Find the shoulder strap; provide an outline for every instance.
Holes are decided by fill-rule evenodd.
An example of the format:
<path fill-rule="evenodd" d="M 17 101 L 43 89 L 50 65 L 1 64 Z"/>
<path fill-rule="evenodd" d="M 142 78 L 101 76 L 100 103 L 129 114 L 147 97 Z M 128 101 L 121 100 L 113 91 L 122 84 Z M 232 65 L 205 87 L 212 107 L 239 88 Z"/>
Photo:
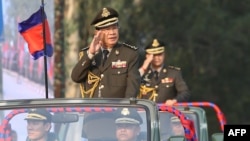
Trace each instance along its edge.
<path fill-rule="evenodd" d="M 178 70 L 178 71 L 182 69 L 181 68 L 173 66 L 168 66 L 168 68 Z"/>
<path fill-rule="evenodd" d="M 127 47 L 135 50 L 139 49 L 135 46 L 133 46 L 123 42 L 124 43 L 120 43 Z"/>

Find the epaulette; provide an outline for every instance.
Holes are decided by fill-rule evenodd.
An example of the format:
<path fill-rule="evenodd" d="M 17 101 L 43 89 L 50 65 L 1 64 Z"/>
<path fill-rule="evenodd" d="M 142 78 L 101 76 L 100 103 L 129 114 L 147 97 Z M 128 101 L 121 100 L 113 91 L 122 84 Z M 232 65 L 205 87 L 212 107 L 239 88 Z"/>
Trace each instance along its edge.
<path fill-rule="evenodd" d="M 122 44 L 125 45 L 125 46 L 135 50 L 139 49 L 136 47 L 123 42 Z"/>
<path fill-rule="evenodd" d="M 83 48 L 79 51 L 84 51 L 88 49 L 89 49 L 89 47 L 85 47 Z"/>
<path fill-rule="evenodd" d="M 173 66 L 168 66 L 169 68 L 177 70 L 181 70 L 181 68 Z"/>

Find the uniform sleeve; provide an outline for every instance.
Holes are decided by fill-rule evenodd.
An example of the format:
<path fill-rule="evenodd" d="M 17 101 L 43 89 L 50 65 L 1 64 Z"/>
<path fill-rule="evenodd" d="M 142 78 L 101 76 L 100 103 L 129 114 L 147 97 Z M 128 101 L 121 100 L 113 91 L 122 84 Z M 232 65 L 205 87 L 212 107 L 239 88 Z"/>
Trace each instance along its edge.
<path fill-rule="evenodd" d="M 81 58 L 74 67 L 71 73 L 71 77 L 74 82 L 79 83 L 84 82 L 86 80 L 88 73 L 89 68 L 91 64 L 91 59 L 88 57 L 86 52 L 84 52 L 83 56 Z"/>
<path fill-rule="evenodd" d="M 139 55 L 137 51 L 133 51 L 135 52 L 130 56 L 131 58 L 131 59 L 129 63 L 128 69 L 127 86 L 125 96 L 126 98 L 137 97 L 137 96 L 139 93 L 140 83 L 141 79 L 140 74 L 138 69 L 139 67 L 139 57 L 138 57 Z"/>
<path fill-rule="evenodd" d="M 190 98 L 191 94 L 190 96 L 190 91 L 187 85 L 182 76 L 182 72 L 180 71 L 178 71 L 177 74 L 176 81 L 175 83 L 177 92 L 177 96 L 176 98 L 178 102 L 188 102 Z"/>

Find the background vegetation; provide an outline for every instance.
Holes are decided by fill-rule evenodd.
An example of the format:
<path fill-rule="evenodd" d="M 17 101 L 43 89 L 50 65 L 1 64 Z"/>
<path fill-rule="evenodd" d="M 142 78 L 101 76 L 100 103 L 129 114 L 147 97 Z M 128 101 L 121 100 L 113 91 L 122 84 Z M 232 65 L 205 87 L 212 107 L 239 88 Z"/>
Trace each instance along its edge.
<path fill-rule="evenodd" d="M 250 59 L 248 56 L 250 41 L 249 42 L 250 32 L 249 24 L 250 22 L 250 1 L 218 0 L 189 0 L 185 1 L 179 0 L 156 0 L 152 1 L 132 0 L 107 0 L 103 1 L 95 0 L 82 1 L 74 2 L 75 7 L 70 17 L 75 17 L 64 21 L 65 28 L 63 29 L 70 35 L 64 39 L 69 38 L 71 33 L 76 34 L 78 39 L 77 44 L 73 49 L 71 45 L 65 45 L 65 54 L 70 54 L 75 56 L 71 60 L 67 58 L 63 59 L 69 61 L 67 68 L 66 79 L 72 67 L 76 63 L 77 59 L 78 50 L 88 45 L 92 37 L 92 32 L 93 28 L 89 25 L 94 16 L 102 7 L 107 6 L 115 8 L 120 13 L 120 26 L 121 40 L 137 46 L 142 50 L 149 41 L 156 37 L 165 41 L 168 45 L 167 47 L 168 63 L 182 68 L 183 75 L 189 86 L 192 92 L 192 101 L 209 101 L 217 104 L 225 113 L 228 123 L 234 124 L 239 123 L 249 123 L 250 113 L 247 109 L 250 105 L 249 92 L 248 86 L 250 81 L 249 76 L 249 63 Z M 209 127 L 212 131 L 220 128 L 212 110 L 208 110 Z M 69 3 L 65 2 L 66 12 L 69 8 Z M 77 89 L 78 85 L 72 84 Z M 61 5 L 55 5 L 57 8 Z"/>

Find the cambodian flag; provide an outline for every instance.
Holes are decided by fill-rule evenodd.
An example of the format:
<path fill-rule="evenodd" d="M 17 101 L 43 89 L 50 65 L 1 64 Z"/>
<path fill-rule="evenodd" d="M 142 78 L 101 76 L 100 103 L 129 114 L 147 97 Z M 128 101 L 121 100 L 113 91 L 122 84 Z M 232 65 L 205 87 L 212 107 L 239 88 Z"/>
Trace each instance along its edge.
<path fill-rule="evenodd" d="M 53 50 L 52 46 L 51 41 L 50 31 L 46 15 L 41 6 L 40 9 L 36 12 L 31 15 L 28 19 L 18 24 L 18 29 L 20 33 L 21 34 L 28 44 L 30 54 L 32 55 L 34 60 L 35 60 L 42 56 L 46 56 L 51 57 L 53 54 Z M 45 33 L 46 51 L 46 55 L 44 51 L 45 46 L 44 45 L 43 28 L 45 28 Z M 42 17 L 43 16 L 44 19 L 45 27 L 43 27 Z M 44 13 L 42 16 L 42 13 L 43 11 Z"/>

